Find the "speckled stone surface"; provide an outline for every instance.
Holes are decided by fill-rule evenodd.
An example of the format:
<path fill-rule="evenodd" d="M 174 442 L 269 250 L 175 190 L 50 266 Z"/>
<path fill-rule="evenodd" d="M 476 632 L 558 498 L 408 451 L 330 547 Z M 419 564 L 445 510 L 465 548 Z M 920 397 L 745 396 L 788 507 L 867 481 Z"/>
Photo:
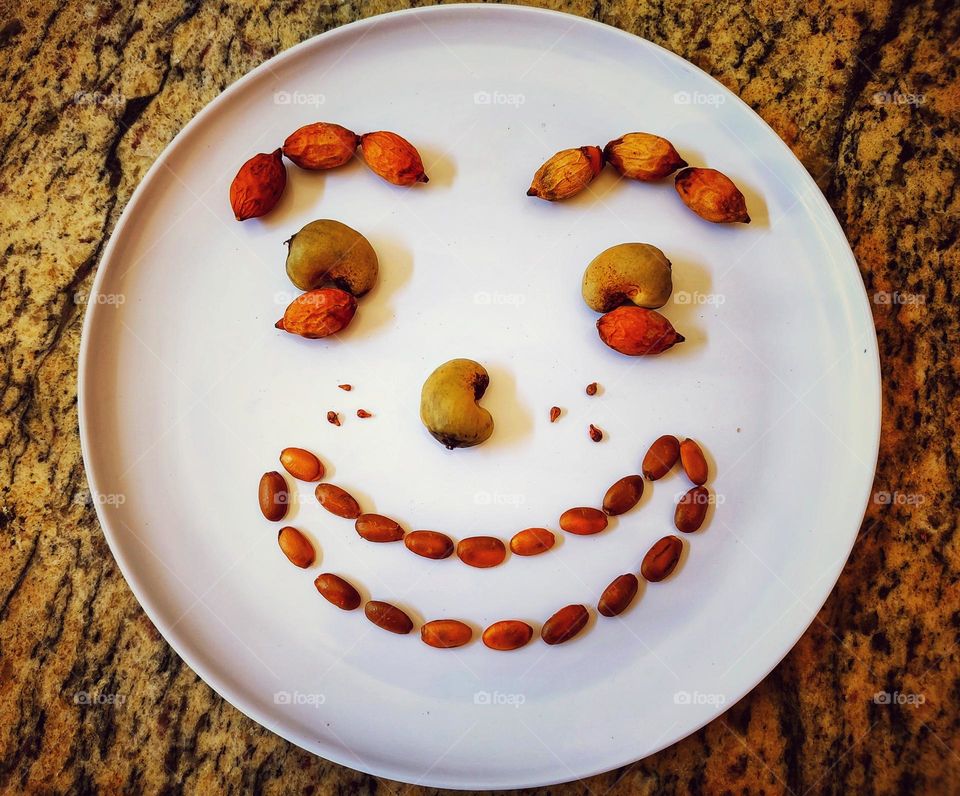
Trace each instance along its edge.
<path fill-rule="evenodd" d="M 819 8 L 800 2 L 739 3 L 554 0 L 547 6 L 604 21 L 650 39 L 686 57 L 725 83 L 758 111 L 793 149 L 823 189 L 853 245 L 873 305 L 884 368 L 883 433 L 875 493 L 857 544 L 835 591 L 797 647 L 749 696 L 707 727 L 666 751 L 626 768 L 550 791 L 593 794 L 774 793 L 960 793 L 960 538 L 960 462 L 958 201 L 960 8 L 956 3 L 829 0 Z M 406 7 L 399 2 L 337 3 L 270 2 L 5 0 L 0 1 L 0 403 L 0 789 L 6 792 L 203 792 L 340 793 L 414 790 L 317 759 L 264 730 L 217 697 L 171 650 L 142 612 L 109 554 L 86 490 L 77 432 L 75 375 L 84 295 L 117 217 L 151 162 L 184 124 L 226 86 L 274 54 L 308 37 L 361 17 Z M 892 694 L 889 705 L 874 701 L 877 692 Z"/>

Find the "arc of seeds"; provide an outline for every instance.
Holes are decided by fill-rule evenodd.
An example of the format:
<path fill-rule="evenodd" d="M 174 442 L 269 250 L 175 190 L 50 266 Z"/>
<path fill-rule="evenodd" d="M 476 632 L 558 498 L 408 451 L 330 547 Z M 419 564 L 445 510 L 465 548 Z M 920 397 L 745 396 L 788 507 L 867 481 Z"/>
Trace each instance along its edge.
<path fill-rule="evenodd" d="M 664 434 L 651 445 L 643 459 L 642 472 L 649 481 L 660 480 L 679 460 L 693 487 L 678 500 L 674 519 L 677 529 L 685 534 L 697 531 L 702 525 L 710 503 L 710 492 L 704 485 L 708 477 L 708 464 L 698 443 Z M 409 550 L 427 558 L 442 559 L 452 556 L 455 545 L 448 535 L 433 531 L 414 531 L 406 535 L 398 523 L 382 515 L 361 513 L 359 504 L 348 492 L 332 484 L 317 484 L 316 495 L 321 505 L 333 514 L 355 521 L 358 535 L 372 542 L 404 541 Z M 643 477 L 629 474 L 607 489 L 601 510 L 589 507 L 572 508 L 560 515 L 561 529 L 579 535 L 592 535 L 607 528 L 607 517 L 622 514 L 636 506 L 644 491 Z M 681 538 L 669 534 L 652 545 L 641 562 L 640 575 L 649 582 L 661 582 L 675 570 L 684 548 Z M 582 604 L 571 604 L 554 613 L 541 627 L 541 639 L 551 645 L 563 643 L 577 636 L 589 620 L 589 610 Z M 501 539 L 481 535 L 461 540 L 455 547 L 459 558 L 471 566 L 485 568 L 501 564 L 507 552 Z M 455 648 L 467 644 L 474 634 L 470 626 L 457 619 L 440 619 L 427 622 L 420 627 L 423 642 L 435 648 Z M 524 647 L 533 637 L 533 627 L 520 620 L 501 620 L 490 625 L 482 633 L 482 642 L 491 649 L 506 651 Z M 616 577 L 601 593 L 596 610 L 604 617 L 616 617 L 630 606 L 639 590 L 639 579 L 631 572 Z M 290 502 L 285 478 L 276 471 L 262 475 L 258 496 L 262 512 L 268 520 L 281 521 Z M 323 572 L 313 581 L 320 594 L 339 609 L 351 611 L 361 606 L 362 598 L 355 587 L 337 574 Z M 313 482 L 321 480 L 326 469 L 315 455 L 301 448 L 284 448 L 279 459 L 285 470 L 297 480 Z M 413 622 L 402 609 L 383 601 L 371 600 L 364 605 L 365 616 L 378 627 L 401 635 L 413 631 Z M 279 547 L 294 565 L 305 569 L 315 562 L 315 552 L 309 540 L 298 530 L 287 525 L 278 532 Z M 515 554 L 527 556 L 546 552 L 555 544 L 555 536 L 545 528 L 528 528 L 515 535 L 509 544 Z"/>

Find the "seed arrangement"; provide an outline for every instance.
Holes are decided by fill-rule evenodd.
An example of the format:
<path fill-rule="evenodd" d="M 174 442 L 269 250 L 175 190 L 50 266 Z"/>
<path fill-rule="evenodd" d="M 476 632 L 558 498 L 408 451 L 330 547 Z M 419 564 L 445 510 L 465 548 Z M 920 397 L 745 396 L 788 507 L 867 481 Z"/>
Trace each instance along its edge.
<path fill-rule="evenodd" d="M 676 172 L 674 186 L 684 204 L 702 218 L 715 223 L 750 223 L 743 194 L 727 176 L 713 169 L 690 167 L 668 140 L 656 135 L 635 131 L 610 141 L 605 147 L 587 146 L 557 152 L 538 169 L 526 194 L 553 202 L 571 198 L 585 189 L 608 163 L 626 179 L 644 182 L 661 180 Z M 304 292 L 290 303 L 275 328 L 307 339 L 336 335 L 351 323 L 360 299 L 374 287 L 380 274 L 378 256 L 365 236 L 336 220 L 320 219 L 306 225 L 289 239 L 285 268 L 290 281 Z M 230 204 L 238 221 L 261 217 L 277 206 L 286 185 L 285 158 L 304 170 L 323 171 L 345 165 L 359 149 L 361 159 L 381 178 L 399 187 L 428 182 L 419 153 L 406 139 L 388 130 L 358 135 L 338 124 L 319 122 L 299 128 L 275 152 L 257 154 L 241 166 L 230 188 Z M 581 285 L 582 299 L 601 316 L 596 325 L 601 342 L 627 357 L 661 354 L 685 339 L 657 309 L 665 306 L 672 292 L 672 264 L 660 249 L 648 243 L 621 243 L 600 253 L 586 266 Z M 294 480 L 315 483 L 315 498 L 328 513 L 353 521 L 358 536 L 372 543 L 403 542 L 408 551 L 433 561 L 455 557 L 468 566 L 483 569 L 499 566 L 510 552 L 523 557 L 542 555 L 554 547 L 557 537 L 546 527 L 525 528 L 513 535 L 508 544 L 494 536 L 472 536 L 456 542 L 445 533 L 431 530 L 405 531 L 394 518 L 362 511 L 359 502 L 342 487 L 322 481 L 326 470 L 316 455 L 302 448 L 285 448 L 280 455 L 281 466 Z M 599 508 L 584 506 L 564 510 L 557 523 L 563 532 L 580 536 L 596 535 L 608 527 L 609 518 L 624 514 L 638 505 L 646 484 L 664 477 L 679 462 L 693 486 L 677 501 L 673 522 L 680 533 L 691 534 L 702 528 L 711 499 L 706 458 L 696 441 L 665 435 L 655 440 L 642 460 L 642 475 L 626 475 L 608 488 Z M 442 363 L 428 376 L 421 389 L 420 420 L 431 436 L 450 450 L 480 445 L 494 433 L 494 418 L 480 403 L 491 379 L 479 362 L 461 358 Z M 638 575 L 651 584 L 665 580 L 675 569 L 685 548 L 681 537 L 669 534 L 652 545 L 642 559 Z M 586 605 L 571 604 L 560 609 L 542 624 L 540 636 L 550 646 L 576 638 L 590 619 Z M 639 576 L 628 572 L 615 578 L 601 593 L 595 610 L 604 617 L 618 616 L 632 604 L 639 590 Z M 482 632 L 482 643 L 494 650 L 515 650 L 531 642 L 534 630 L 528 623 L 511 618 L 493 623 Z M 290 497 L 286 477 L 273 470 L 261 476 L 258 498 L 264 518 L 279 523 L 286 515 Z M 461 647 L 472 639 L 473 629 L 463 621 L 445 618 L 424 623 L 420 629 L 422 642 L 437 648 Z M 321 573 L 313 582 L 326 601 L 347 612 L 364 604 L 357 588 L 337 574 Z M 371 599 L 363 605 L 365 617 L 380 628 L 399 634 L 410 634 L 415 624 L 400 607 Z M 286 525 L 278 531 L 278 546 L 294 566 L 307 569 L 317 560 L 312 542 L 298 529 Z M 587 436 L 595 443 L 604 439 L 603 430 L 590 423 Z M 341 426 L 340 414 L 332 410 L 325 415 L 330 425 Z M 548 412 L 551 424 L 559 419 L 563 410 L 554 405 Z M 597 383 L 585 386 L 587 396 L 597 395 Z M 358 419 L 373 417 L 365 408 L 356 409 Z M 339 384 L 340 390 L 351 391 L 351 384 Z"/>
<path fill-rule="evenodd" d="M 557 523 L 564 532 L 581 536 L 596 535 L 608 527 L 609 517 L 623 515 L 638 504 L 644 492 L 644 480 L 657 481 L 673 469 L 679 459 L 688 479 L 695 484 L 677 503 L 674 522 L 679 531 L 692 534 L 702 526 L 711 498 L 705 485 L 709 471 L 701 447 L 693 440 L 664 435 L 651 445 L 642 462 L 643 475 L 627 475 L 611 485 L 602 498 L 602 508 L 576 507 L 563 511 Z M 456 556 L 466 565 L 482 569 L 498 566 L 506 559 L 507 547 L 501 539 L 490 536 L 467 537 L 456 543 L 445 533 L 421 529 L 406 533 L 398 522 L 384 515 L 362 512 L 359 502 L 343 488 L 329 483 L 318 483 L 314 494 L 323 508 L 338 517 L 353 520 L 356 532 L 364 540 L 375 543 L 403 542 L 407 550 L 426 559 L 440 560 Z M 639 575 L 652 584 L 664 580 L 675 570 L 685 546 L 680 538 L 669 534 L 655 543 L 642 558 Z M 541 640 L 553 646 L 577 637 L 589 619 L 589 609 L 577 603 L 560 609 L 541 626 Z M 631 605 L 639 589 L 639 578 L 631 572 L 618 576 L 602 591 L 596 610 L 604 617 L 616 617 Z M 426 622 L 421 628 L 421 639 L 429 646 L 442 648 L 461 647 L 472 639 L 473 631 L 466 622 L 448 618 Z M 277 523 L 285 517 L 290 498 L 285 477 L 273 470 L 261 476 L 258 497 L 262 514 Z M 504 651 L 520 648 L 532 640 L 533 628 L 523 621 L 510 619 L 497 622 L 485 629 L 481 639 L 488 648 Z M 326 470 L 317 456 L 306 449 L 290 447 L 281 451 L 280 464 L 295 480 L 313 483 L 322 480 Z M 339 575 L 322 572 L 313 583 L 323 597 L 342 610 L 353 611 L 363 602 L 358 589 Z M 401 608 L 382 601 L 370 600 L 364 606 L 365 617 L 380 628 L 399 634 L 410 634 L 415 624 Z M 280 550 L 296 567 L 309 568 L 316 558 L 313 546 L 301 530 L 285 525 L 277 534 Z M 509 549 L 516 555 L 527 557 L 543 554 L 555 546 L 556 537 L 548 528 L 526 528 L 510 538 Z"/>

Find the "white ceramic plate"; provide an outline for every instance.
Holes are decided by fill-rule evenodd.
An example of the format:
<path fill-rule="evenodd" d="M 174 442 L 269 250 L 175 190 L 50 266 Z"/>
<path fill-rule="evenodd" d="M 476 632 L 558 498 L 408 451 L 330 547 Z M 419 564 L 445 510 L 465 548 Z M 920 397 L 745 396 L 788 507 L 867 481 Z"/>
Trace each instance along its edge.
<path fill-rule="evenodd" d="M 195 118 L 156 162 L 130 202 L 103 258 L 85 324 L 80 366 L 81 431 L 87 472 L 106 537 L 129 584 L 155 624 L 186 662 L 232 704 L 284 737 L 326 758 L 388 778 L 453 788 L 505 788 L 553 783 L 607 770 L 662 749 L 707 723 L 757 684 L 796 642 L 828 595 L 850 551 L 872 482 L 879 431 L 879 360 L 868 305 L 852 254 L 823 196 L 782 142 L 751 110 L 700 70 L 648 42 L 580 18 L 517 7 L 420 8 L 348 25 L 291 49 L 239 81 Z M 288 520 L 317 542 L 323 560 L 306 572 L 283 558 L 255 500 L 257 480 L 288 444 L 320 451 L 334 481 L 356 492 L 366 508 L 460 537 L 555 523 L 569 505 L 597 504 L 610 482 L 637 469 L 646 445 L 663 432 L 696 437 L 709 451 L 719 505 L 670 580 L 648 587 L 620 620 L 593 620 L 578 640 L 552 649 L 539 641 L 511 654 L 489 651 L 477 640 L 459 651 L 437 651 L 331 607 L 311 584 L 320 571 L 338 571 L 371 595 L 408 607 L 417 620 L 459 616 L 479 627 L 508 616 L 539 623 L 571 601 L 592 605 L 613 576 L 636 569 L 649 544 L 671 531 L 674 497 L 689 486 L 678 472 L 648 488 L 641 506 L 595 537 L 564 537 L 551 553 L 485 571 L 413 557 L 400 545 L 371 545 L 317 506 L 307 485 Z M 745 190 L 753 224 L 720 227 L 700 220 L 681 204 L 671 184 L 626 184 L 607 168 L 588 193 L 561 205 L 525 197 L 531 175 L 545 158 L 561 148 L 599 143 L 635 129 L 667 135 L 691 163 L 721 168 Z M 247 156 L 277 147 L 294 128 L 317 119 L 335 120 L 356 131 L 398 130 L 421 148 L 431 182 L 407 191 L 382 182 L 358 162 L 323 176 L 288 167 L 289 186 L 278 208 L 263 221 L 234 222 L 227 201 L 229 181 Z M 364 232 L 380 255 L 382 278 L 341 340 L 306 342 L 272 326 L 295 292 L 284 274 L 285 239 L 311 219 L 334 217 Z M 601 345 L 578 288 L 584 265 L 605 247 L 631 239 L 655 243 L 674 261 L 675 300 L 663 310 L 688 341 L 658 358 L 624 358 Z M 496 416 L 496 435 L 480 448 L 448 452 L 430 438 L 417 420 L 420 385 L 434 366 L 456 355 L 483 361 L 493 380 L 484 403 Z M 590 421 L 606 430 L 602 445 L 587 440 Z M 343 412 L 342 428 L 324 421 L 328 408 Z M 547 422 L 552 404 L 566 409 L 559 423 Z M 583 393 L 592 380 L 603 386 L 595 399 Z"/>

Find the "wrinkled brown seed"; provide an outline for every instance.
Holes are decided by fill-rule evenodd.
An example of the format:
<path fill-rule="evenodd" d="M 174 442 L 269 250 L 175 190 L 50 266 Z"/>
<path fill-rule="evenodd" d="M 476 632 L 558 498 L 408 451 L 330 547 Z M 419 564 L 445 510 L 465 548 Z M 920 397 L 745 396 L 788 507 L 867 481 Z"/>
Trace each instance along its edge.
<path fill-rule="evenodd" d="M 445 559 L 453 554 L 455 546 L 451 538 L 443 533 L 426 530 L 417 530 L 405 535 L 404 540 L 405 546 L 413 553 L 431 559 Z"/>
<path fill-rule="evenodd" d="M 462 646 L 469 642 L 472 637 L 472 628 L 463 622 L 451 619 L 443 619 L 427 622 L 421 628 L 421 638 L 424 643 L 436 648 L 454 648 Z"/>
<path fill-rule="evenodd" d="M 555 535 L 546 528 L 529 528 L 516 533 L 510 541 L 510 549 L 514 554 L 522 556 L 531 556 L 540 554 L 552 548 L 555 543 Z"/>
<path fill-rule="evenodd" d="M 364 419 L 372 417 L 371 413 L 364 409 L 358 409 L 356 413 L 358 418 Z"/>
<path fill-rule="evenodd" d="M 352 385 L 350 384 L 341 384 L 337 386 L 342 390 L 347 391 L 351 391 L 352 389 Z"/>
<path fill-rule="evenodd" d="M 589 613 L 584 605 L 573 604 L 560 609 L 543 624 L 541 631 L 541 637 L 546 644 L 554 645 L 563 643 L 575 637 L 582 629 L 588 621 Z"/>
<path fill-rule="evenodd" d="M 280 529 L 278 533 L 278 543 L 282 551 L 291 563 L 300 568 L 307 568 L 315 562 L 315 550 L 309 540 L 296 528 L 287 526 Z"/>
<path fill-rule="evenodd" d="M 495 566 L 501 563 L 506 555 L 506 547 L 500 539 L 488 536 L 476 536 L 463 539 L 457 544 L 457 555 L 465 563 L 476 568 L 486 568 Z"/>
<path fill-rule="evenodd" d="M 597 608 L 600 614 L 606 617 L 611 617 L 619 615 L 631 604 L 637 593 L 639 585 L 638 579 L 635 575 L 628 573 L 617 577 L 606 587 L 599 600 Z"/>
<path fill-rule="evenodd" d="M 331 573 L 323 573 L 316 578 L 314 582 L 316 588 L 323 597 L 338 608 L 349 611 L 358 608 L 361 602 L 361 596 L 355 587 L 341 577 Z"/>
<path fill-rule="evenodd" d="M 407 634 L 413 629 L 413 623 L 409 616 L 399 608 L 386 602 L 371 600 L 364 605 L 364 613 L 369 620 L 382 629 L 399 634 Z"/>
<path fill-rule="evenodd" d="M 591 439 L 595 442 L 600 442 L 603 438 L 603 432 L 597 427 L 593 424 L 589 424 L 589 435 Z"/>
<path fill-rule="evenodd" d="M 679 457 L 680 449 L 680 444 L 676 437 L 671 435 L 662 435 L 652 444 L 644 457 L 641 470 L 644 476 L 650 480 L 656 480 L 664 476 L 674 465 Z"/>
<path fill-rule="evenodd" d="M 559 524 L 562 530 L 577 535 L 590 535 L 598 533 L 604 530 L 608 524 L 607 516 L 600 510 L 590 507 L 577 507 L 566 510 L 560 517 Z"/>
<path fill-rule="evenodd" d="M 358 502 L 344 489 L 329 483 L 323 483 L 316 486 L 315 495 L 322 506 L 328 511 L 338 516 L 348 519 L 356 519 L 361 513 Z"/>
<path fill-rule="evenodd" d="M 404 532 L 398 523 L 390 518 L 379 514 L 365 513 L 356 518 L 355 527 L 359 535 L 366 540 L 372 542 L 392 542 L 402 540 Z"/>
<path fill-rule="evenodd" d="M 500 651 L 510 651 L 524 646 L 532 639 L 533 629 L 527 624 L 519 620 L 503 620 L 492 624 L 483 631 L 482 638 L 483 643 L 489 648 Z"/>
<path fill-rule="evenodd" d="M 320 480 L 325 473 L 325 468 L 317 457 L 312 453 L 302 448 L 288 447 L 281 452 L 280 459 L 281 464 L 291 476 L 299 480 L 310 482 Z"/>
<path fill-rule="evenodd" d="M 554 406 L 550 408 L 550 422 L 553 423 L 560 417 L 561 411 L 560 407 Z"/>
<path fill-rule="evenodd" d="M 593 396 L 597 394 L 598 388 L 598 384 L 595 382 L 586 385 L 585 391 L 588 396 Z"/>
<path fill-rule="evenodd" d="M 641 565 L 641 575 L 650 582 L 657 582 L 661 581 L 670 575 L 676 567 L 683 550 L 683 543 L 680 538 L 671 535 L 662 538 L 655 543 L 645 555 Z"/>
<path fill-rule="evenodd" d="M 338 414 L 334 411 L 330 410 L 332 411 L 328 411 L 326 416 L 328 423 L 332 424 L 336 426 L 340 426 L 341 424 Z"/>
<path fill-rule="evenodd" d="M 699 445 L 692 439 L 686 438 L 679 446 L 680 459 L 684 470 L 691 482 L 697 485 L 703 485 L 708 477 L 708 466 L 704 455 Z"/>
<path fill-rule="evenodd" d="M 604 496 L 602 506 L 605 513 L 611 516 L 621 515 L 636 506 L 643 494 L 644 484 L 642 476 L 638 475 L 629 475 L 620 479 L 609 488 Z"/>
<path fill-rule="evenodd" d="M 289 495 L 285 479 L 279 472 L 273 471 L 262 474 L 259 482 L 258 499 L 261 511 L 266 519 L 273 521 L 279 521 L 286 515 L 289 502 Z"/>
<path fill-rule="evenodd" d="M 709 490 L 704 486 L 695 486 L 683 495 L 678 502 L 675 511 L 675 525 L 680 532 L 689 533 L 696 532 L 702 525 L 709 507 L 710 497 Z"/>

